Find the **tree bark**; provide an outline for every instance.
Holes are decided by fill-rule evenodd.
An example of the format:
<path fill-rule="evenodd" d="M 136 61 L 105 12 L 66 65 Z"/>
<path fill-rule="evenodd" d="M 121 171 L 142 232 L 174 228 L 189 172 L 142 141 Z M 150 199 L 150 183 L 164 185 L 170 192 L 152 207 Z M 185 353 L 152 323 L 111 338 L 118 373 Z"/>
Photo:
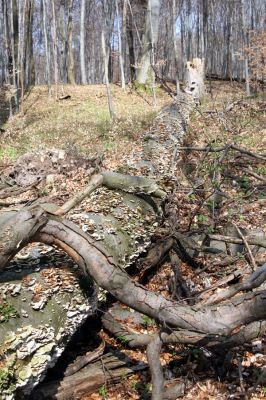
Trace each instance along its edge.
<path fill-rule="evenodd" d="M 186 89 L 187 93 L 191 93 L 191 94 L 195 99 L 199 99 L 203 96 L 205 92 L 204 75 L 204 60 L 203 60 L 196 58 L 191 62 L 187 62 L 186 75 Z"/>
<path fill-rule="evenodd" d="M 84 86 L 87 82 L 86 72 L 85 59 L 85 28 L 86 8 L 86 0 L 82 0 L 81 5 L 81 10 L 80 29 L 80 56 L 81 76 L 81 82 Z"/>
<path fill-rule="evenodd" d="M 68 83 L 73 84 L 75 84 L 74 65 L 73 44 L 73 0 L 69 0 L 68 7 L 68 16 L 67 29 L 66 44 L 67 52 L 66 50 L 67 58 L 67 79 Z"/>
<path fill-rule="evenodd" d="M 110 87 L 108 69 L 108 55 L 106 51 L 106 46 L 105 33 L 103 29 L 102 31 L 101 38 L 102 46 L 102 50 L 104 65 L 104 72 L 105 82 L 107 93 L 108 105 L 110 117 L 113 120 L 115 118 L 115 114 L 113 106 L 111 89 Z"/>
<path fill-rule="evenodd" d="M 42 0 L 43 14 L 43 28 L 44 36 L 45 52 L 46 70 L 45 68 L 46 74 L 46 82 L 47 82 L 49 97 L 51 94 L 51 85 L 50 66 L 50 57 L 48 44 L 47 29 L 48 29 L 47 22 L 47 11 L 46 0 Z"/>
<path fill-rule="evenodd" d="M 153 62 L 154 53 L 154 49 L 156 45 L 158 38 L 159 19 L 160 11 L 160 0 L 148 0 L 148 5 L 145 24 L 145 28 L 143 37 L 142 46 L 137 74 L 137 81 L 142 84 L 149 85 L 154 85 L 154 74 L 152 66 Z"/>
<path fill-rule="evenodd" d="M 57 30 L 56 15 L 55 4 L 55 0 L 52 0 L 52 4 L 53 24 L 53 41 L 54 41 L 53 45 L 54 65 L 54 81 L 56 88 L 56 99 L 58 96 L 58 85 L 59 77 L 58 58 L 58 39 Z"/>
<path fill-rule="evenodd" d="M 118 0 L 114 0 L 116 1 L 116 12 L 117 20 L 118 38 L 119 57 L 120 70 L 121 80 L 121 86 L 124 91 L 125 89 L 125 83 L 124 66 L 124 62 L 122 48 L 122 44 L 121 33 L 119 15 Z"/>

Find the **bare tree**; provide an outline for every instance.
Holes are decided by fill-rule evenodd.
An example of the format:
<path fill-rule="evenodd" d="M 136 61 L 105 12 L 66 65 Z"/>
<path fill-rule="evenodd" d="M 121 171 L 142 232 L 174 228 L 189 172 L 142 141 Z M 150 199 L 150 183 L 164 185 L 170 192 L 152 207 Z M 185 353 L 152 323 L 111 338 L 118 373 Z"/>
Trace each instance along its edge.
<path fill-rule="evenodd" d="M 112 95 L 110 87 L 109 79 L 108 74 L 108 55 L 106 51 L 106 47 L 105 34 L 103 29 L 102 31 L 101 37 L 102 39 L 102 51 L 104 63 L 104 72 L 106 88 L 107 90 L 108 104 L 110 116 L 111 119 L 113 120 L 115 117 L 114 109 L 113 108 Z"/>
<path fill-rule="evenodd" d="M 86 8 L 86 0 L 82 0 L 81 3 L 81 9 L 80 28 L 80 57 L 81 77 L 81 83 L 85 85 L 87 82 L 86 72 L 85 61 L 85 28 Z"/>
<path fill-rule="evenodd" d="M 55 4 L 55 0 L 52 0 L 52 5 L 53 23 L 53 27 L 52 31 L 53 35 L 53 45 L 54 65 L 54 80 L 56 88 L 56 99 L 58 96 L 58 82 L 59 78 L 58 61 L 58 43 L 57 26 L 56 17 Z"/>
<path fill-rule="evenodd" d="M 118 33 L 118 41 L 119 59 L 120 67 L 121 81 L 121 85 L 123 90 L 125 90 L 125 82 L 124 67 L 124 63 L 122 49 L 121 28 L 120 30 L 120 20 L 118 4 L 118 0 L 115 0 L 116 8 L 117 27 Z"/>
<path fill-rule="evenodd" d="M 74 65 L 73 44 L 73 0 L 69 0 L 67 10 L 68 17 L 67 20 L 67 28 L 66 43 L 67 67 L 67 81 L 72 84 L 75 84 Z"/>
<path fill-rule="evenodd" d="M 244 72 L 246 87 L 246 92 L 247 96 L 250 96 L 250 80 L 249 76 L 248 57 L 246 50 L 245 52 L 245 47 L 247 47 L 248 43 L 248 36 L 246 23 L 245 10 L 245 4 L 244 0 L 241 0 L 241 12 L 242 24 L 243 40 L 243 44 L 244 68 Z"/>
<path fill-rule="evenodd" d="M 42 0 L 43 14 L 43 26 L 44 38 L 45 50 L 46 70 L 46 78 L 48 89 L 49 97 L 51 94 L 51 86 L 50 67 L 50 54 L 48 44 L 48 37 L 47 32 L 48 28 L 47 23 L 47 11 L 46 0 Z"/>

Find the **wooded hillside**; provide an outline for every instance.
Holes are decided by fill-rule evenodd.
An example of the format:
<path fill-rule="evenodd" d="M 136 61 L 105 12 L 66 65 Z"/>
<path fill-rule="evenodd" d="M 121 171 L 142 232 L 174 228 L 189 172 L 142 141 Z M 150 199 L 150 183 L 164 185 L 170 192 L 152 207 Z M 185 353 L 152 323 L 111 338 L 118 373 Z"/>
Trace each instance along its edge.
<path fill-rule="evenodd" d="M 215 0 L 9 0 L 0 2 L 0 363 L 0 400 L 98 400 L 243 399 L 257 400 L 265 397 L 266 327 L 266 200 L 265 17 L 266 6 L 262 0 L 219 1 Z"/>

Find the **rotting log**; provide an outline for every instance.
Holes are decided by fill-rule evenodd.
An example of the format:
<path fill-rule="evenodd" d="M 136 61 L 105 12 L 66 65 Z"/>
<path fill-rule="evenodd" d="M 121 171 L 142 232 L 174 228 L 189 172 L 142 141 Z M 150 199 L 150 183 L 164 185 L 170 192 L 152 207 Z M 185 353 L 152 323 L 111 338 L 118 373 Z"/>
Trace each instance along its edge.
<path fill-rule="evenodd" d="M 105 293 L 98 293 L 91 278 L 105 290 L 109 290 L 108 281 L 112 281 L 113 287 L 111 291 L 114 295 L 119 294 L 121 285 L 127 284 L 128 275 L 123 271 L 149 246 L 153 233 L 161 220 L 162 214 L 161 206 L 166 194 L 174 187 L 175 166 L 172 160 L 186 130 L 189 115 L 194 105 L 190 97 L 184 95 L 175 103 L 163 109 L 155 119 L 149 130 L 143 134 L 143 150 L 133 152 L 126 165 L 127 175 L 102 171 L 94 167 L 94 171 L 100 176 L 95 185 L 90 182 L 87 187 L 62 206 L 40 201 L 30 206 L 13 210 L 2 208 L 0 215 L 0 257 L 1 279 L 0 289 L 1 301 L 1 320 L 0 329 L 1 351 L 0 385 L 2 398 L 13 398 L 15 393 L 25 397 L 43 378 L 48 367 L 53 365 L 74 333 L 90 313 L 94 312 L 98 297 Z M 27 187 L 45 178 L 45 168 L 49 174 L 54 173 L 54 168 L 65 168 L 65 152 L 53 151 L 48 156 L 44 153 L 30 162 L 29 156 L 23 156 L 27 161 L 19 159 L 13 170 L 9 170 L 5 181 L 11 178 L 14 185 Z M 24 248 L 31 242 L 41 242 L 47 245 L 62 249 L 73 261 L 72 271 L 64 268 L 59 269 L 47 264 L 39 265 L 40 257 L 36 249 L 30 250 Z M 82 282 L 87 290 L 79 290 L 78 277 Z M 45 160 L 42 168 L 38 168 L 38 160 Z M 94 276 L 94 271 L 98 271 L 100 277 Z M 82 275 L 77 276 L 76 267 Z M 26 179 L 29 172 L 30 182 Z M 95 184 L 95 176 L 91 179 Z M 17 254 L 21 249 L 24 253 Z M 134 286 L 128 290 L 135 290 Z"/>
<path fill-rule="evenodd" d="M 185 131 L 187 118 L 194 104 L 185 96 L 180 102 L 165 109 L 158 115 L 148 133 L 143 136 L 143 148 L 141 152 L 135 151 L 129 161 L 127 167 L 127 174 L 124 178 L 119 174 L 98 171 L 98 178 L 93 177 L 88 186 L 63 206 L 40 201 L 30 206 L 1 213 L 0 252 L 0 266 L 2 274 L 12 272 L 12 261 L 19 251 L 32 242 L 39 242 L 62 249 L 74 262 L 87 279 L 91 278 L 100 287 L 113 295 L 117 300 L 140 313 L 152 317 L 164 332 L 160 339 L 163 343 L 183 343 L 204 344 L 219 349 L 238 344 L 249 338 L 254 338 L 265 330 L 266 308 L 266 291 L 259 288 L 266 278 L 264 266 L 256 271 L 239 286 L 232 286 L 230 293 L 224 292 L 216 305 L 217 298 L 210 304 L 200 302 L 191 305 L 174 301 L 149 290 L 132 279 L 125 270 L 148 245 L 157 226 L 161 220 L 161 210 L 165 195 L 174 187 L 175 166 L 173 162 L 173 157 Z M 85 314 L 91 312 L 77 295 L 71 295 L 75 308 L 68 308 L 61 299 L 57 304 L 60 312 L 53 314 L 49 305 L 54 298 L 53 285 L 45 282 L 45 290 L 41 290 L 42 284 L 35 284 L 30 272 L 20 288 L 15 285 L 4 289 L 2 293 L 2 318 L 1 331 L 3 335 L 1 350 L 2 361 L 0 370 L 2 398 L 11 398 L 15 392 L 23 397 L 41 380 L 49 364 L 53 364 L 64 345 L 72 335 L 63 317 L 64 312 L 70 313 L 69 317 L 80 316 L 80 310 L 85 309 Z M 21 310 L 21 302 L 13 303 L 28 288 L 33 286 L 37 292 L 27 302 L 35 303 L 35 309 L 27 311 L 34 314 L 37 308 L 42 309 L 41 318 L 32 318 L 29 326 L 25 320 L 25 310 Z M 156 335 L 154 337 L 144 336 L 132 340 L 141 339 L 148 347 Z M 93 285 L 88 282 L 86 286 L 92 288 L 92 299 L 96 301 Z M 161 390 L 157 387 L 156 398 L 162 398 Z M 182 238 L 172 235 L 173 239 L 182 244 Z M 83 322 L 79 317 L 73 331 Z M 45 278 L 49 272 L 38 271 Z M 90 198 L 84 197 L 84 193 L 90 193 Z M 59 398 L 59 393 L 55 393 L 55 398 Z M 8 337 L 5 330 L 11 332 Z M 158 373 L 153 369 L 154 376 Z M 55 335 L 56 328 L 59 334 Z M 45 315 L 49 317 L 47 322 Z"/>

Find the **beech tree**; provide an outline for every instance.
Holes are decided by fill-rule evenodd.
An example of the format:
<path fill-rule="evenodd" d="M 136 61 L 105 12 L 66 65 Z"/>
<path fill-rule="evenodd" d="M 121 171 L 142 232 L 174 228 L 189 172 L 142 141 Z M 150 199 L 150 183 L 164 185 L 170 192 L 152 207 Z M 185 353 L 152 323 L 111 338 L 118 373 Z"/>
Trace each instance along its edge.
<path fill-rule="evenodd" d="M 137 81 L 142 84 L 152 84 L 154 80 L 154 75 L 152 67 L 152 64 L 154 64 L 154 58 L 155 48 L 158 38 L 159 21 L 160 9 L 160 0 L 148 0 L 144 32 L 142 42 L 142 46 L 137 73 Z"/>

